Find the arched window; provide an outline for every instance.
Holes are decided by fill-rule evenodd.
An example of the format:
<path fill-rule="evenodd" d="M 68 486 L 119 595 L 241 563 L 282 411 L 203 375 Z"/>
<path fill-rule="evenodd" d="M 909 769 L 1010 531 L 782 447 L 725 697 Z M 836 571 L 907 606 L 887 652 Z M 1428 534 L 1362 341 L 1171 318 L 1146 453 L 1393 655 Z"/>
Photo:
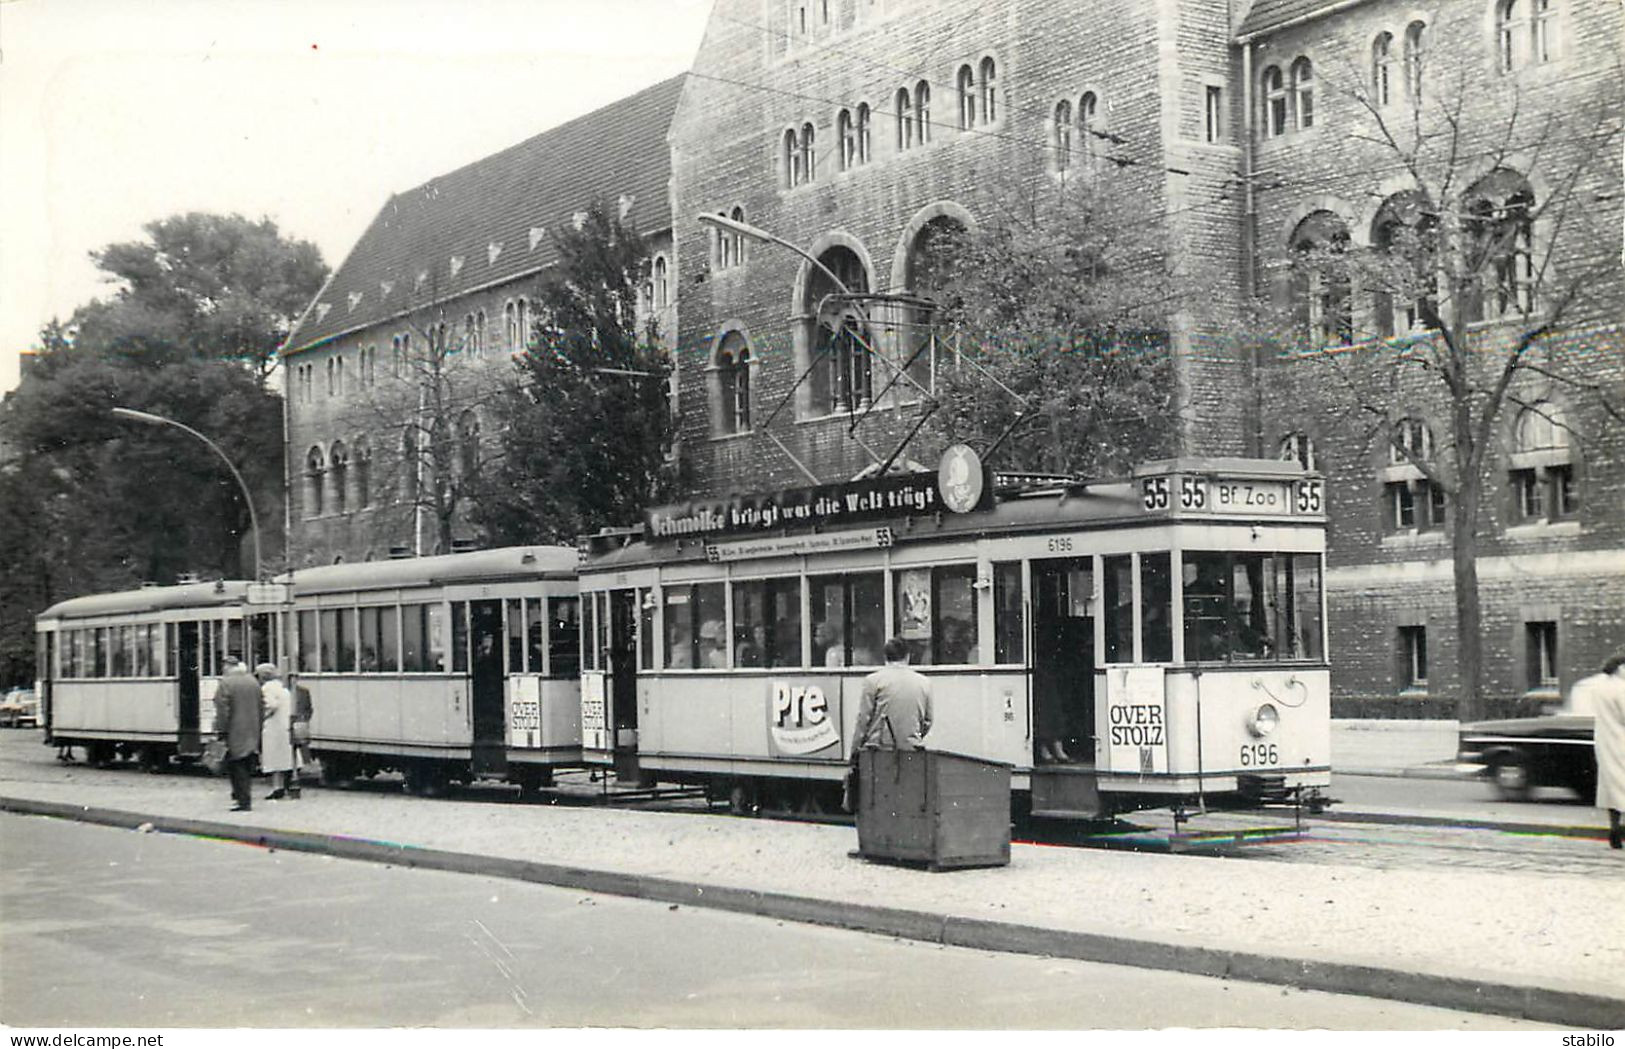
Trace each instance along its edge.
<path fill-rule="evenodd" d="M 324 510 L 325 458 L 319 446 L 312 446 L 307 453 L 305 474 L 306 480 L 306 505 L 307 517 L 320 517 Z"/>
<path fill-rule="evenodd" d="M 1497 33 L 1499 44 L 1500 67 L 1503 72 L 1509 72 L 1523 65 L 1527 60 L 1527 15 L 1526 0 L 1501 0 L 1497 8 Z"/>
<path fill-rule="evenodd" d="M 1531 11 L 1531 58 L 1536 63 L 1546 63 L 1554 57 L 1556 42 L 1555 36 L 1556 32 L 1555 6 L 1552 0 L 1533 0 Z"/>
<path fill-rule="evenodd" d="M 909 249 L 907 287 L 913 295 L 936 304 L 939 309 L 953 304 L 945 301 L 950 293 L 951 278 L 966 231 L 962 222 L 948 216 L 937 216 L 920 228 Z M 912 400 L 934 389 L 936 354 L 935 311 L 928 306 L 910 308 L 908 325 L 904 328 L 899 344 L 900 366 L 911 381 L 899 381 L 896 386 L 901 398 Z"/>
<path fill-rule="evenodd" d="M 858 104 L 855 127 L 856 163 L 865 165 L 870 160 L 871 152 L 871 109 L 867 102 Z"/>
<path fill-rule="evenodd" d="M 478 357 L 478 349 L 475 336 L 475 319 L 471 312 L 465 315 L 462 336 L 462 349 L 471 357 Z"/>
<path fill-rule="evenodd" d="M 656 310 L 663 310 L 669 305 L 669 283 L 668 264 L 664 255 L 656 255 L 651 268 L 652 272 L 651 290 L 652 294 L 652 307 Z M 722 238 L 729 239 L 733 235 L 725 231 L 720 234 Z"/>
<path fill-rule="evenodd" d="M 977 107 L 975 73 L 970 64 L 959 67 L 956 78 L 959 108 L 959 126 L 962 131 L 975 127 Z"/>
<path fill-rule="evenodd" d="M 783 136 L 782 157 L 784 173 L 784 185 L 788 188 L 793 188 L 802 184 L 801 156 L 797 134 L 794 129 L 787 129 Z"/>
<path fill-rule="evenodd" d="M 1346 346 L 1353 341 L 1351 289 L 1346 255 L 1349 242 L 1348 228 L 1339 217 L 1328 211 L 1318 211 L 1305 218 L 1293 233 L 1289 245 L 1293 257 L 1293 290 L 1300 323 L 1313 346 Z"/>
<path fill-rule="evenodd" d="M 854 125 L 850 111 L 844 108 L 839 111 L 837 118 L 837 137 L 839 144 L 839 155 L 840 169 L 845 172 L 857 164 L 857 148 Z"/>
<path fill-rule="evenodd" d="M 800 147 L 801 167 L 804 181 L 808 183 L 815 181 L 817 169 L 816 160 L 815 131 L 814 126 L 811 122 L 802 125 L 800 136 Z"/>
<path fill-rule="evenodd" d="M 419 435 L 414 425 L 409 424 L 404 428 L 400 444 L 399 478 L 400 482 L 399 490 L 401 501 L 416 503 L 420 495 L 421 469 L 422 465 L 419 455 Z"/>
<path fill-rule="evenodd" d="M 1278 66 L 1269 66 L 1262 72 L 1262 92 L 1265 108 L 1264 130 L 1267 137 L 1275 138 L 1285 134 L 1288 124 L 1288 102 L 1282 72 Z"/>
<path fill-rule="evenodd" d="M 1282 437 L 1278 450 L 1278 459 L 1284 462 L 1296 462 L 1305 470 L 1314 471 L 1318 470 L 1317 450 L 1313 439 L 1306 433 L 1298 431 Z"/>
<path fill-rule="evenodd" d="M 1423 71 L 1425 52 L 1425 44 L 1426 24 L 1420 21 L 1413 21 L 1406 29 L 1404 44 L 1404 60 L 1407 92 L 1413 105 L 1420 103 L 1422 99 Z"/>
<path fill-rule="evenodd" d="M 370 445 L 364 442 L 359 442 L 354 454 L 356 501 L 358 508 L 368 508 L 371 504 L 371 452 Z"/>
<path fill-rule="evenodd" d="M 917 130 L 916 139 L 919 144 L 923 145 L 929 143 L 931 139 L 930 106 L 931 102 L 931 94 L 930 83 L 922 78 L 915 86 L 915 115 Z"/>
<path fill-rule="evenodd" d="M 743 265 L 747 256 L 747 239 L 743 233 L 733 233 L 734 243 L 734 257 L 736 264 Z M 746 213 L 743 207 L 735 204 L 730 213 L 730 218 L 734 221 L 742 224 L 746 223 Z M 669 283 L 664 295 L 664 304 L 669 305 L 670 301 Z"/>
<path fill-rule="evenodd" d="M 1431 203 L 1419 192 L 1411 191 L 1390 197 L 1382 204 L 1372 226 L 1371 242 L 1379 257 L 1366 278 L 1373 293 L 1374 319 L 1379 335 L 1386 337 L 1433 326 L 1437 315 L 1438 225 Z"/>
<path fill-rule="evenodd" d="M 1477 274 L 1476 291 L 1466 306 L 1469 320 L 1487 320 L 1528 315 L 1534 308 L 1533 231 L 1535 196 L 1526 179 L 1510 169 L 1499 169 L 1475 184 L 1466 194 L 1464 227 L 1467 235 L 1468 265 Z"/>
<path fill-rule="evenodd" d="M 1098 151 L 1099 134 L 1098 101 L 1094 92 L 1086 92 L 1080 97 L 1077 113 L 1079 136 L 1078 148 L 1084 163 L 1091 166 Z"/>
<path fill-rule="evenodd" d="M 1300 57 L 1292 64 L 1291 73 L 1296 129 L 1303 130 L 1311 128 L 1314 124 L 1315 115 L 1314 104 L 1314 76 L 1311 61 L 1306 57 Z"/>
<path fill-rule="evenodd" d="M 894 104 L 895 109 L 896 135 L 897 148 L 899 152 L 905 152 L 914 146 L 914 119 L 911 96 L 908 88 L 902 88 L 897 91 Z"/>
<path fill-rule="evenodd" d="M 480 421 L 476 412 L 471 409 L 463 412 L 459 417 L 457 434 L 459 462 L 462 478 L 466 484 L 477 476 L 480 460 Z"/>
<path fill-rule="evenodd" d="M 510 351 L 521 349 L 520 334 L 516 304 L 510 299 L 504 306 L 504 328 L 505 344 Z"/>
<path fill-rule="evenodd" d="M 1391 66 L 1393 37 L 1391 33 L 1384 31 L 1375 38 L 1372 45 L 1371 66 L 1371 102 L 1378 107 L 1387 107 L 1391 101 Z"/>
<path fill-rule="evenodd" d="M 1525 523 L 1572 518 L 1579 509 L 1579 494 L 1576 484 L 1570 427 L 1563 409 L 1551 401 L 1538 401 L 1525 407 L 1517 417 L 1510 460 L 1509 485 L 1512 500 L 1511 521 Z"/>
<path fill-rule="evenodd" d="M 996 65 L 992 56 L 982 58 L 979 69 L 979 77 L 980 113 L 983 124 L 994 124 L 998 117 L 998 111 L 996 77 Z"/>
<path fill-rule="evenodd" d="M 751 426 L 750 370 L 751 356 L 748 344 L 742 333 L 734 331 L 725 336 L 718 351 L 716 363 L 716 374 L 718 397 L 718 432 L 725 435 L 746 432 Z"/>
<path fill-rule="evenodd" d="M 1072 125 L 1072 107 L 1069 101 L 1063 100 L 1056 105 L 1054 112 L 1054 146 L 1056 171 L 1066 171 L 1070 165 Z"/>
<path fill-rule="evenodd" d="M 483 356 L 485 352 L 487 343 L 487 332 L 488 324 L 486 311 L 482 309 L 475 314 L 474 344 L 476 356 Z"/>
<path fill-rule="evenodd" d="M 332 447 L 330 457 L 330 470 L 334 512 L 340 514 L 346 513 L 348 509 L 349 455 L 343 441 L 336 441 Z"/>
<path fill-rule="evenodd" d="M 812 412 L 819 415 L 849 411 L 868 404 L 872 393 L 871 350 L 872 338 L 862 313 L 851 303 L 837 299 L 827 304 L 816 319 L 811 349 L 815 356 L 809 380 Z M 868 275 L 859 257 L 848 247 L 833 247 L 819 257 L 820 263 L 834 273 L 849 292 L 861 295 L 869 290 Z M 821 269 L 812 268 L 805 302 L 812 304 L 823 303 L 828 295 L 839 290 Z"/>

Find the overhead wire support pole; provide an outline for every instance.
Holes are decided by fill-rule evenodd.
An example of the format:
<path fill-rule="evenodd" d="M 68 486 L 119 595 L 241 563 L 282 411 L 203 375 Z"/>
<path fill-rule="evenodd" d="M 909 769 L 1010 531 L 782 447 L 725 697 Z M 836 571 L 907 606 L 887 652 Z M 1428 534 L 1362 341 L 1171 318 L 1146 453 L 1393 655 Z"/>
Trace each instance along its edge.
<path fill-rule="evenodd" d="M 224 462 L 238 486 L 249 513 L 254 552 L 254 577 L 257 584 L 263 577 L 261 539 L 258 519 L 251 493 L 243 477 L 227 455 L 214 441 L 191 427 L 172 419 L 151 413 L 122 407 L 114 407 L 110 410 L 114 416 L 151 425 L 169 426 L 182 430 L 203 443 Z"/>

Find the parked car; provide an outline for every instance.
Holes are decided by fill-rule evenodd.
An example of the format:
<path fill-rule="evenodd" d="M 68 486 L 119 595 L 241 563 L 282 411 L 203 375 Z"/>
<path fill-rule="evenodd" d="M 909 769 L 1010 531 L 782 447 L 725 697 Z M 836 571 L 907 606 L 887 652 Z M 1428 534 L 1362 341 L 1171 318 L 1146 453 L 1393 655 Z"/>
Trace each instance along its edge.
<path fill-rule="evenodd" d="M 1593 733 L 1593 717 L 1565 714 L 1470 723 L 1460 727 L 1458 764 L 1489 777 L 1501 797 L 1508 800 L 1526 800 L 1536 786 L 1557 786 L 1571 789 L 1588 801 L 1595 795 L 1597 771 Z"/>
<path fill-rule="evenodd" d="M 37 696 L 33 690 L 18 688 L 6 693 L 0 701 L 0 724 L 9 727 L 27 726 L 36 728 L 39 723 L 39 710 Z"/>

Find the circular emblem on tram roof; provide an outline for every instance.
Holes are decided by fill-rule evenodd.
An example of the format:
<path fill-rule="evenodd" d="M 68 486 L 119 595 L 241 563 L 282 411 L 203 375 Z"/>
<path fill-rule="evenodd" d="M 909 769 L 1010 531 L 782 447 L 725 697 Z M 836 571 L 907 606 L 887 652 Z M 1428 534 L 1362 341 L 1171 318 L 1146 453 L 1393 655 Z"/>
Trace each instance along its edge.
<path fill-rule="evenodd" d="M 941 458 L 938 475 L 939 491 L 947 508 L 956 513 L 964 513 L 975 509 L 980 504 L 984 485 L 984 474 L 979 456 L 967 445 L 957 444 L 948 448 Z"/>

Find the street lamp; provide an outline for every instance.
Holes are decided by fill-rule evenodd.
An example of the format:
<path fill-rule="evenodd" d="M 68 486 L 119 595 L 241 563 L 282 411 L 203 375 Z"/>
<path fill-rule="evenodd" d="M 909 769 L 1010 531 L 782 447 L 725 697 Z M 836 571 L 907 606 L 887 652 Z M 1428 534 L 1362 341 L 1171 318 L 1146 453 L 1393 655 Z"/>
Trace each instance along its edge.
<path fill-rule="evenodd" d="M 258 520 L 251 493 L 242 476 L 230 459 L 218 445 L 205 435 L 190 427 L 173 419 L 150 413 L 122 407 L 111 408 L 112 414 L 121 418 L 152 425 L 159 425 L 175 427 L 200 440 L 224 461 L 239 487 L 249 512 L 254 548 L 254 579 L 258 583 L 262 578 L 261 540 Z"/>

